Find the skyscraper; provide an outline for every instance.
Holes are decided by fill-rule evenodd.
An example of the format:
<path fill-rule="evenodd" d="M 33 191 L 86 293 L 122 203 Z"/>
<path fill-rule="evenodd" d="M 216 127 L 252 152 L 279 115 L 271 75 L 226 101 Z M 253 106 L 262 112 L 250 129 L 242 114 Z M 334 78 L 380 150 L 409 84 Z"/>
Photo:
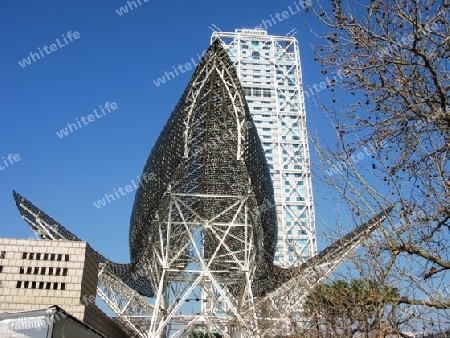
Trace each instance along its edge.
<path fill-rule="evenodd" d="M 313 255 L 316 251 L 316 243 L 313 198 L 311 183 L 310 162 L 299 50 L 298 41 L 292 36 L 276 36 L 268 35 L 266 30 L 258 29 L 238 29 L 233 32 L 213 32 L 211 40 L 220 39 L 235 65 L 240 80 L 242 84 L 248 105 L 262 143 L 273 181 L 278 223 L 278 236 L 275 263 L 283 268 L 297 265 Z"/>

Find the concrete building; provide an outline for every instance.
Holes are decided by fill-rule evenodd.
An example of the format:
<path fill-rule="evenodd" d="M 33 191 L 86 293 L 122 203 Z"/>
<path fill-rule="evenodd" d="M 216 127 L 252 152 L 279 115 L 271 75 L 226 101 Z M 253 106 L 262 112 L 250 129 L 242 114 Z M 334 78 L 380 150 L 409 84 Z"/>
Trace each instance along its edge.
<path fill-rule="evenodd" d="M 292 36 L 273 36 L 261 29 L 238 29 L 234 32 L 213 32 L 212 40 L 220 39 L 233 61 L 243 88 L 249 108 L 265 151 L 266 158 L 270 168 L 274 189 L 278 223 L 278 238 L 275 264 L 284 267 L 296 266 L 317 252 L 316 242 L 313 199 L 311 184 L 310 163 L 299 48 L 297 40 Z"/>
<path fill-rule="evenodd" d="M 28 310 L 36 310 L 57 305 L 61 307 L 76 318 L 102 333 L 107 337 L 126 337 L 115 322 L 103 313 L 95 304 L 98 275 L 98 262 L 94 252 L 87 243 L 74 241 L 31 240 L 19 239 L 0 238 L 0 299 L 0 312 L 12 312 Z"/>

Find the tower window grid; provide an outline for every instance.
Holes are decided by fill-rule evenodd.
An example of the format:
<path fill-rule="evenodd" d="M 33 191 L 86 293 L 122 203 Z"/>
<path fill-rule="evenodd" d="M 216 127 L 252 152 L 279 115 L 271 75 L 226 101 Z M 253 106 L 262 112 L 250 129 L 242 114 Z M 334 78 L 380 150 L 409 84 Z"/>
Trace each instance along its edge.
<path fill-rule="evenodd" d="M 273 36 L 260 29 L 244 29 L 233 32 L 213 32 L 212 40 L 219 38 L 227 50 L 236 67 L 250 110 L 263 145 L 273 181 L 278 222 L 278 240 L 274 263 L 283 267 L 296 266 L 316 253 L 315 221 L 311 181 L 309 152 L 299 50 L 298 42 L 293 36 Z M 269 76 L 265 84 L 260 83 L 261 72 Z"/>

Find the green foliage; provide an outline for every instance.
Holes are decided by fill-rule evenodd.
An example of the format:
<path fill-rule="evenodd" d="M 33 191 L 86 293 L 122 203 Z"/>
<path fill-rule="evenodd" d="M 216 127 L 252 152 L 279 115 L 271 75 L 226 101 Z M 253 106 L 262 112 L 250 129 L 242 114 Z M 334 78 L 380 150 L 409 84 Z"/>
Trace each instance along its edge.
<path fill-rule="evenodd" d="M 386 321 L 386 316 L 392 309 L 392 305 L 399 298 L 399 293 L 397 289 L 392 287 L 383 285 L 374 281 L 353 280 L 349 283 L 343 280 L 337 280 L 332 282 L 318 286 L 308 298 L 305 307 L 307 315 L 312 318 L 315 327 L 317 331 L 340 335 L 351 336 L 357 332 L 361 333 L 380 332 L 383 328 Z"/>

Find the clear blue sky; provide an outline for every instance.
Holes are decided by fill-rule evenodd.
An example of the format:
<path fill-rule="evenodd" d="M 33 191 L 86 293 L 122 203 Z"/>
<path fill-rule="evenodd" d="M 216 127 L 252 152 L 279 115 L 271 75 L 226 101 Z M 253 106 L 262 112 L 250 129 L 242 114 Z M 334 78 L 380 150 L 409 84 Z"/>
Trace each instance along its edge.
<path fill-rule="evenodd" d="M 115 189 L 124 187 L 139 175 L 158 135 L 192 75 L 192 69 L 158 88 L 153 81 L 175 66 L 187 63 L 208 47 L 212 31 L 209 27 L 214 24 L 223 31 L 232 31 L 236 28 L 253 27 L 279 13 L 295 7 L 295 0 L 270 2 L 233 0 L 219 2 L 205 1 L 140 1 L 141 5 L 127 13 L 117 14 L 116 10 L 128 3 L 124 0 L 90 1 L 23 0 L 2 2 L 0 15 L 1 45 L 0 84 L 1 91 L 0 110 L 0 165 L 5 167 L 0 173 L 0 237 L 28 238 L 33 235 L 28 226 L 21 218 L 12 198 L 12 189 L 16 190 L 99 251 L 114 260 L 124 262 L 129 261 L 128 240 L 129 222 L 135 191 L 98 210 L 93 203 Z M 314 85 L 325 79 L 319 66 L 313 60 L 310 44 L 316 42 L 305 24 L 314 22 L 311 13 L 299 12 L 269 28 L 269 34 L 284 35 L 296 28 L 301 50 L 304 81 L 305 85 Z M 95 117 L 90 123 L 60 139 L 55 133 L 83 116 L 87 116 L 107 102 L 115 102 L 118 107 L 100 118 Z M 331 133 L 323 117 L 311 98 L 306 98 L 308 124 L 311 132 Z M 333 219 L 326 202 L 322 202 L 326 193 L 313 183 L 316 200 L 317 228 L 321 232 L 321 217 Z M 39 47 L 45 56 L 23 67 L 18 63 L 32 53 L 39 53 Z M 18 154 L 21 159 L 6 167 L 3 161 L 10 154 Z M 77 39 L 67 40 L 69 30 Z M 328 95 L 326 89 L 320 95 Z M 43 51 L 45 45 L 49 54 Z"/>

